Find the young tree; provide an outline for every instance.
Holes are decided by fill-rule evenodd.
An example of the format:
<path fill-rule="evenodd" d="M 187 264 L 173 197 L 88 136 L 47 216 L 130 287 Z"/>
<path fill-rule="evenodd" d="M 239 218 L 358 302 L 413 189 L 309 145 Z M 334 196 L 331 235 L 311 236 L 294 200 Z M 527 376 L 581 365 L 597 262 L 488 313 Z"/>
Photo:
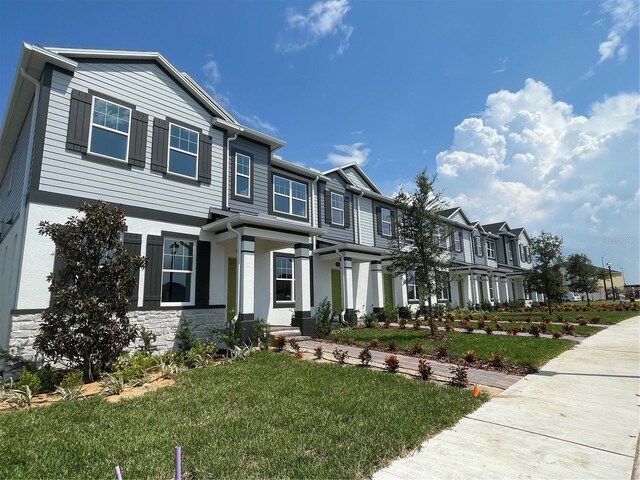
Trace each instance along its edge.
<path fill-rule="evenodd" d="M 131 255 L 124 250 L 122 236 L 126 228 L 124 213 L 118 208 L 111 208 L 106 202 L 98 201 L 94 206 L 82 201 L 77 210 L 82 215 L 70 217 L 65 224 L 56 224 L 44 221 L 39 224 L 39 233 L 52 239 L 56 247 L 56 253 L 62 264 L 62 268 L 48 276 L 53 301 L 50 307 L 43 311 L 41 329 L 35 340 L 35 349 L 48 359 L 82 369 L 85 381 L 92 381 L 95 373 L 109 367 L 136 337 L 136 328 L 130 324 L 127 314 L 130 299 L 136 287 L 135 270 L 146 265 L 146 258 Z"/>
<path fill-rule="evenodd" d="M 552 314 L 551 300 L 560 296 L 565 292 L 565 288 L 563 284 L 563 276 L 561 270 L 563 263 L 562 249 L 563 241 L 562 237 L 552 235 L 552 234 L 542 231 L 540 235 L 531 239 L 531 250 L 533 262 L 533 266 L 531 270 L 525 273 L 525 280 L 530 290 L 544 293 L 549 313 Z"/>
<path fill-rule="evenodd" d="M 589 294 L 597 292 L 600 276 L 597 268 L 595 268 L 589 258 L 583 254 L 571 254 L 566 261 L 566 272 L 569 279 L 570 290 L 586 294 L 587 304 L 590 305 L 590 301 Z"/>
<path fill-rule="evenodd" d="M 448 270 L 451 260 L 451 252 L 447 245 L 447 240 L 450 230 L 439 214 L 447 205 L 441 200 L 440 193 L 434 190 L 435 176 L 430 178 L 424 169 L 415 178 L 416 189 L 414 193 L 401 192 L 396 195 L 395 199 L 398 215 L 396 222 L 396 234 L 392 242 L 392 270 L 395 275 L 402 275 L 410 271 L 414 272 L 414 279 L 421 308 L 428 304 L 428 317 L 432 336 L 436 335 L 437 331 L 432 312 L 432 296 L 437 292 L 437 286 L 448 282 Z"/>

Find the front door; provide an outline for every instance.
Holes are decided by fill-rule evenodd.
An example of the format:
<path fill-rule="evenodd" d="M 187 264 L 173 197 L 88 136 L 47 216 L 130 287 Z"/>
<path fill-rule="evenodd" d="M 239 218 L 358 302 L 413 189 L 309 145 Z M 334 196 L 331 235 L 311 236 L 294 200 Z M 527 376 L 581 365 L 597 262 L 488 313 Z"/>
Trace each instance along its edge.
<path fill-rule="evenodd" d="M 384 274 L 384 305 L 389 305 L 393 306 L 393 278 L 391 274 Z"/>
<path fill-rule="evenodd" d="M 457 283 L 458 289 L 458 308 L 462 308 L 466 307 L 463 296 L 463 283 L 462 279 L 459 279 Z"/>
<path fill-rule="evenodd" d="M 236 305 L 236 300 L 237 260 L 234 258 L 228 258 L 227 291 L 227 319 L 231 320 L 236 313 L 235 311 Z"/>
<path fill-rule="evenodd" d="M 332 304 L 332 308 L 333 312 L 342 312 L 343 308 L 342 299 L 342 294 L 341 279 L 340 270 L 331 270 L 331 284 Z"/>

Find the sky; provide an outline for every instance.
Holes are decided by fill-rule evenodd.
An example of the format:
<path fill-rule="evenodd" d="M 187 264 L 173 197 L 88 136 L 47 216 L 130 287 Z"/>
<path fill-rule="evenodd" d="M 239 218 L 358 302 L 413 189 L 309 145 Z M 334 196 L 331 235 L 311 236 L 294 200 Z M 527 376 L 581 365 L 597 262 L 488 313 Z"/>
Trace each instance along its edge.
<path fill-rule="evenodd" d="M 22 41 L 48 46 L 157 51 L 204 86 L 239 122 L 288 142 L 278 153 L 290 161 L 322 170 L 357 161 L 384 193 L 391 195 L 401 187 L 411 191 L 413 177 L 423 169 L 438 176 L 436 185 L 451 206 L 461 206 L 470 218 L 484 224 L 506 220 L 511 228 L 525 227 L 532 237 L 544 230 L 564 238 L 564 254 L 586 253 L 597 266 L 610 262 L 613 270 L 622 270 L 626 283 L 640 283 L 639 21 L 638 0 L 572 1 L 358 1 L 354 0 L 286 1 L 84 1 L 27 1 L 0 0 L 0 117 L 4 113 Z"/>

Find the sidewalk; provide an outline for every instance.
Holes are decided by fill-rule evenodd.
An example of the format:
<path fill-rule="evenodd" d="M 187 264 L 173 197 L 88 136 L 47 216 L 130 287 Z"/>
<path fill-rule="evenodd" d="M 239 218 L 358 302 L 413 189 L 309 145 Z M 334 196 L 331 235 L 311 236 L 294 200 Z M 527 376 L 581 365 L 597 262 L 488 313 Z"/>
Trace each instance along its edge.
<path fill-rule="evenodd" d="M 486 370 L 468 367 L 468 377 L 471 385 L 475 384 L 504 390 L 521 380 L 521 376 L 507 374 L 498 371 Z M 304 340 L 299 342 L 301 347 L 310 352 L 318 345 L 323 346 L 325 358 L 329 359 L 335 347 L 348 352 L 350 358 L 352 363 L 359 364 L 358 355 L 362 350 L 361 348 L 352 346 L 341 345 L 325 342 L 320 342 L 313 340 Z M 434 360 L 430 362 L 434 376 L 439 380 L 448 381 L 453 375 L 449 368 L 457 366 L 449 363 L 443 363 Z M 406 355 L 402 355 L 398 353 L 394 353 L 399 361 L 401 371 L 405 370 L 417 375 L 419 358 Z M 372 357 L 370 364 L 384 369 L 384 359 L 392 353 L 370 350 Z"/>
<path fill-rule="evenodd" d="M 424 442 L 411 456 L 397 460 L 373 476 L 374 480 L 425 479 L 467 479 L 474 478 L 497 479 L 631 479 L 640 428 L 640 317 L 633 317 L 586 339 L 575 347 L 547 363 L 538 374 L 529 375 L 449 429 Z"/>

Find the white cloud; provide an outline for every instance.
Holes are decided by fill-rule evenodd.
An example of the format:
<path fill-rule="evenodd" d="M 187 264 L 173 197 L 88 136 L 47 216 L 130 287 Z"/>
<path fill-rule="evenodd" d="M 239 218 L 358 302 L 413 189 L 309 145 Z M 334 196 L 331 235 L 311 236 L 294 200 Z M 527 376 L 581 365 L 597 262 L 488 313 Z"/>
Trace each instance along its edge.
<path fill-rule="evenodd" d="M 325 37 L 339 37 L 340 42 L 335 55 L 342 55 L 349 45 L 350 38 L 354 30 L 353 26 L 344 22 L 344 18 L 350 9 L 349 0 L 327 0 L 314 3 L 305 14 L 293 9 L 288 10 L 286 15 L 287 27 L 280 37 L 276 45 L 276 50 L 283 53 L 297 52 L 312 46 Z"/>
<path fill-rule="evenodd" d="M 624 42 L 624 38 L 628 32 L 638 25 L 639 17 L 638 0 L 605 0 L 602 6 L 603 10 L 611 17 L 611 26 L 606 40 L 599 45 L 599 50 L 600 58 L 598 63 L 614 58 L 624 60 L 628 51 L 628 47 Z"/>
<path fill-rule="evenodd" d="M 338 152 L 329 153 L 326 159 L 327 162 L 335 166 L 340 166 L 352 163 L 355 163 L 362 167 L 366 163 L 371 150 L 367 148 L 365 143 L 359 142 L 349 145 L 334 145 L 334 149 Z"/>
<path fill-rule="evenodd" d="M 277 132 L 277 128 L 267 121 L 254 114 L 245 115 L 241 113 L 236 109 L 231 106 L 230 94 L 221 92 L 218 87 L 222 80 L 222 76 L 218 64 L 210 54 L 208 60 L 202 67 L 204 78 L 204 87 L 219 104 L 224 108 L 231 112 L 236 118 L 247 125 L 272 134 Z"/>
<path fill-rule="evenodd" d="M 613 254 L 615 248 L 638 268 L 638 243 L 611 246 L 610 252 L 597 253 L 603 248 L 603 235 L 638 238 L 640 212 L 637 197 L 640 174 L 638 141 L 640 101 L 639 93 L 623 93 L 594 103 L 586 115 L 576 115 L 571 104 L 554 99 L 550 87 L 529 78 L 522 89 L 514 92 L 504 90 L 488 95 L 485 111 L 477 118 L 466 118 L 454 129 L 452 146 L 436 156 L 439 183 L 451 205 L 460 205 L 473 217 L 485 223 L 507 220 L 512 227 L 525 226 L 533 234 L 543 229 L 564 236 L 567 247 L 586 245 L 585 252 L 595 258 L 603 253 Z"/>
<path fill-rule="evenodd" d="M 506 56 L 499 59 L 498 59 L 500 66 L 496 69 L 492 71 L 493 74 L 497 74 L 505 72 L 507 69 L 508 58 L 510 57 Z"/>

